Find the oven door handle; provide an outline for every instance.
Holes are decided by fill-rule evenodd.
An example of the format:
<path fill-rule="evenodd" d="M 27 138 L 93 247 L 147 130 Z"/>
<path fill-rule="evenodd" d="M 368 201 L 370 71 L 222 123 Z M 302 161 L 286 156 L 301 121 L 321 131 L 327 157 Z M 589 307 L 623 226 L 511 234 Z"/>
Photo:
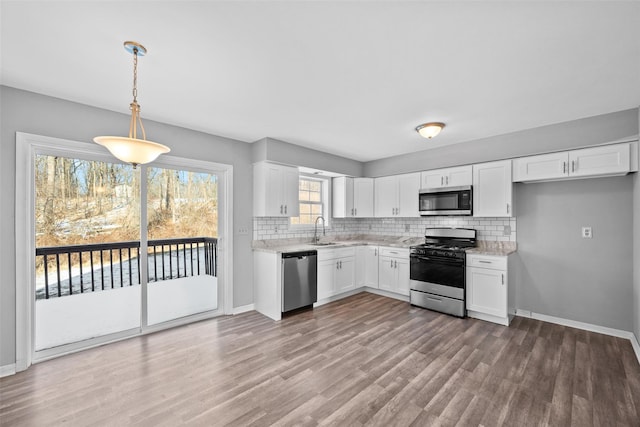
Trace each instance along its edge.
<path fill-rule="evenodd" d="M 430 256 L 431 257 L 415 255 L 410 255 L 410 258 L 413 259 L 418 260 L 418 262 L 431 262 L 439 264 L 453 265 L 460 266 L 464 265 L 464 259 L 456 259 L 440 257 L 436 257 Z"/>

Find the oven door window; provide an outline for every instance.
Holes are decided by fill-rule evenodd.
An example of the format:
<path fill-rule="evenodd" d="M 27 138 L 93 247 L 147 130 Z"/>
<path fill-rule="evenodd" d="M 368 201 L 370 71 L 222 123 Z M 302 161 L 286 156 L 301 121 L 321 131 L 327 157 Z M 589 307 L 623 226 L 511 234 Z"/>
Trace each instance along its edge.
<path fill-rule="evenodd" d="M 410 279 L 420 281 L 460 288 L 464 288 L 465 284 L 465 270 L 463 260 L 458 260 L 445 258 L 426 256 L 411 255 L 410 270 Z"/>

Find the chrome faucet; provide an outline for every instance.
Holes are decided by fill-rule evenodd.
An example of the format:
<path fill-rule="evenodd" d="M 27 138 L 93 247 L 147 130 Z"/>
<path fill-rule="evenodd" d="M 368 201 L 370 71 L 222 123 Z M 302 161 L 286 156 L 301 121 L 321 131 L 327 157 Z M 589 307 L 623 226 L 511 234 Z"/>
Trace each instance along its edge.
<path fill-rule="evenodd" d="M 322 216 L 318 216 L 315 221 L 314 234 L 314 243 L 317 244 L 319 240 L 319 238 L 317 232 L 318 221 L 321 219 L 322 219 L 323 229 L 323 236 L 326 236 L 325 224 L 325 220 Z"/>

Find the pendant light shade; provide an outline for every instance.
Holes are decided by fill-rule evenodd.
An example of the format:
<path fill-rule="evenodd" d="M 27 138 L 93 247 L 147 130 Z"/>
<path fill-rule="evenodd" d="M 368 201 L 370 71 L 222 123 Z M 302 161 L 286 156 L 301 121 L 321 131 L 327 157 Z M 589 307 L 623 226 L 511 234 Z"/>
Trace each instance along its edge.
<path fill-rule="evenodd" d="M 432 122 L 428 123 L 422 124 L 416 127 L 416 131 L 424 138 L 430 139 L 438 135 L 445 126 L 445 124 L 440 122 Z"/>
<path fill-rule="evenodd" d="M 115 157 L 124 162 L 132 164 L 134 168 L 138 165 L 152 162 L 161 154 L 171 152 L 167 146 L 154 142 L 146 140 L 146 135 L 140 115 L 140 106 L 137 102 L 137 62 L 138 56 L 144 56 L 147 51 L 141 44 L 131 41 L 127 41 L 123 44 L 127 51 L 133 54 L 134 60 L 133 92 L 133 100 L 130 105 L 131 115 L 129 133 L 128 137 L 110 136 L 100 136 L 93 138 L 95 142 L 107 148 Z M 137 129 L 139 125 L 142 135 L 142 139 L 137 139 Z"/>

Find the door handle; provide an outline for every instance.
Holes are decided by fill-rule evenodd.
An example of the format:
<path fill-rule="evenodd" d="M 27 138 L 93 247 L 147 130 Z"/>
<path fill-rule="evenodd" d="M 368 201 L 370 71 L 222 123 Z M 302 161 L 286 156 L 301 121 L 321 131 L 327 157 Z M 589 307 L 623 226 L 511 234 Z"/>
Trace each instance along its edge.
<path fill-rule="evenodd" d="M 575 160 L 572 160 L 572 170 L 570 171 L 575 172 Z"/>

